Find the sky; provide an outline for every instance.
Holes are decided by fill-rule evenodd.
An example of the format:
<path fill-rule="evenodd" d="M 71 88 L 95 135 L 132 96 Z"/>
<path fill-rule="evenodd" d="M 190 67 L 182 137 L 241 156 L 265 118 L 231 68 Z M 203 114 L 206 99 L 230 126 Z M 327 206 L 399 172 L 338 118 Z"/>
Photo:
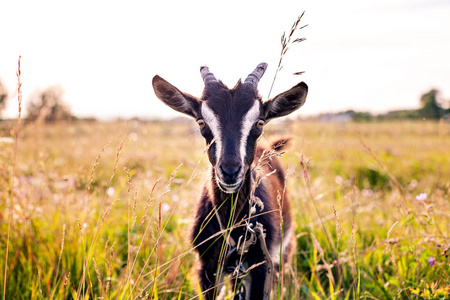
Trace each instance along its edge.
<path fill-rule="evenodd" d="M 0 78 L 11 94 L 4 117 L 17 116 L 16 75 L 18 58 L 21 54 L 23 102 L 25 109 L 32 93 L 58 84 L 65 90 L 64 99 L 76 116 L 105 119 L 138 117 L 145 118 L 171 118 L 179 116 L 155 97 L 151 84 L 153 76 L 158 74 L 183 91 L 196 96 L 201 96 L 203 85 L 199 70 L 201 65 L 207 65 L 216 76 L 231 88 L 240 78 L 244 78 L 262 61 L 270 65 L 259 84 L 259 91 L 264 100 L 268 97 L 280 56 L 282 33 L 288 32 L 299 15 L 305 12 L 300 24 L 308 26 L 297 32 L 295 37 L 305 37 L 306 41 L 291 45 L 284 58 L 270 98 L 302 81 L 308 83 L 309 91 L 306 103 L 296 114 L 300 116 L 351 109 L 381 113 L 389 110 L 418 108 L 420 95 L 436 87 L 442 97 L 450 100 L 450 0 L 358 0 L 234 1 L 126 1 L 35 1 L 7 0 L 0 3 Z M 304 75 L 292 75 L 300 71 L 305 71 Z"/>

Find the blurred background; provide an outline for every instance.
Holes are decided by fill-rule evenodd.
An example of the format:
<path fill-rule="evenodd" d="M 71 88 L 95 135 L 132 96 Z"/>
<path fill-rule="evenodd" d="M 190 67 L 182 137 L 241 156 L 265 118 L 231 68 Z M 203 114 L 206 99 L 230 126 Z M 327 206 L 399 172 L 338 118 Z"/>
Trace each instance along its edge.
<path fill-rule="evenodd" d="M 259 86 L 263 98 L 267 98 L 279 63 L 282 34 L 289 33 L 298 16 L 305 12 L 283 58 L 271 96 L 288 89 L 300 81 L 304 81 L 311 87 L 307 103 L 296 115 L 304 117 L 320 116 L 325 119 L 346 120 L 353 117 L 364 118 L 387 114 L 391 117 L 432 118 L 445 116 L 448 112 L 450 99 L 450 2 L 442 0 L 355 1 L 304 1 L 229 1 L 225 4 L 208 1 L 135 1 L 125 4 L 114 1 L 78 1 L 74 4 L 57 1 L 9 1 L 0 3 L 2 31 L 0 53 L 0 119 L 15 118 L 17 114 L 17 83 L 16 74 L 18 55 L 22 56 L 23 105 L 25 117 L 36 118 L 42 108 L 57 112 L 57 116 L 40 116 L 45 119 L 73 117 L 104 120 L 127 119 L 135 117 L 142 119 L 172 119 L 177 115 L 155 98 L 151 84 L 152 76 L 158 74 L 185 92 L 200 96 L 203 86 L 198 67 L 207 64 L 216 76 L 230 86 L 252 71 L 259 62 L 267 62 L 269 67 Z M 307 38 L 302 43 L 291 43 L 298 38 Z M 416 111 L 427 107 L 427 113 Z M 305 71 L 301 76 L 292 74 Z"/>
<path fill-rule="evenodd" d="M 198 260 L 186 229 L 192 226 L 200 190 L 210 175 L 206 147 L 195 122 L 188 122 L 156 98 L 150 81 L 156 73 L 185 92 L 200 97 L 204 85 L 198 69 L 204 64 L 229 87 L 252 72 L 259 62 L 270 64 L 258 87 L 263 99 L 268 99 L 304 80 L 310 88 L 306 104 L 286 121 L 267 125 L 261 138 L 262 145 L 282 136 L 292 137 L 282 159 L 296 227 L 297 249 L 290 269 L 279 282 L 280 299 L 443 299 L 450 294 L 450 121 L 450 0 L 400 0 L 192 1 L 40 1 L 0 1 L 0 299 L 198 299 L 200 294 L 196 273 Z M 22 123 L 18 121 L 17 71 L 19 55 L 21 59 Z M 227 299 L 234 298 L 231 288 Z"/>

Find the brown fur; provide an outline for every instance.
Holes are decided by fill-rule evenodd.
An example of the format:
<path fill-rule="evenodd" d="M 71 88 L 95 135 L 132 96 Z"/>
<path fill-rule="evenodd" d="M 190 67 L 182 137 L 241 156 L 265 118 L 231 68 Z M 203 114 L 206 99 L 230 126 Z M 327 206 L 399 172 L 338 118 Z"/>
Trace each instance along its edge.
<path fill-rule="evenodd" d="M 263 102 L 257 91 L 257 84 L 267 66 L 263 62 L 243 83 L 239 81 L 231 90 L 215 78 L 206 66 L 201 68 L 201 73 L 204 79 L 205 87 L 201 98 L 197 98 L 181 91 L 157 75 L 153 79 L 153 87 L 158 98 L 173 109 L 196 119 L 200 126 L 200 131 L 209 147 L 208 156 L 211 163 L 211 177 L 205 185 L 201 194 L 192 233 L 192 241 L 200 257 L 199 281 L 205 299 L 214 299 L 217 295 L 217 285 L 223 271 L 233 273 L 233 268 L 239 267 L 239 261 L 243 260 L 247 268 L 251 269 L 243 281 L 245 289 L 237 292 L 237 298 L 245 295 L 246 299 L 263 299 L 268 263 L 264 263 L 265 257 L 260 243 L 250 245 L 243 257 L 236 260 L 231 259 L 238 252 L 231 248 L 233 243 L 225 242 L 224 238 L 227 234 L 236 242 L 246 237 L 248 228 L 239 225 L 245 224 L 246 219 L 250 225 L 262 224 L 265 236 L 265 245 L 272 257 L 278 255 L 282 238 L 280 226 L 282 217 L 284 234 L 291 234 L 291 239 L 283 239 L 284 255 L 277 262 L 288 263 L 295 248 L 294 226 L 291 218 L 289 201 L 285 189 L 285 173 L 272 149 L 257 146 L 258 137 L 262 134 L 262 127 L 269 121 L 289 114 L 301 107 L 305 102 L 308 90 L 307 85 L 302 82 L 273 98 Z M 247 112 L 255 106 L 255 102 L 259 102 L 259 115 L 253 116 L 255 124 L 251 127 L 246 141 L 244 154 L 240 154 L 240 130 Z M 263 203 L 252 216 L 250 206 L 257 198 Z M 275 141 L 272 145 L 275 151 L 283 151 L 286 142 Z M 218 144 L 213 142 L 215 137 L 212 129 L 217 131 L 220 127 L 222 138 Z M 202 109 L 205 104 L 206 117 L 214 126 L 210 128 L 203 119 Z M 227 266 L 218 265 L 224 261 L 222 254 L 228 255 Z M 266 159 L 257 173 L 259 158 Z M 219 143 L 223 148 L 217 149 Z M 265 176 L 273 172 L 272 176 Z M 262 181 L 258 179 L 264 177 Z"/>

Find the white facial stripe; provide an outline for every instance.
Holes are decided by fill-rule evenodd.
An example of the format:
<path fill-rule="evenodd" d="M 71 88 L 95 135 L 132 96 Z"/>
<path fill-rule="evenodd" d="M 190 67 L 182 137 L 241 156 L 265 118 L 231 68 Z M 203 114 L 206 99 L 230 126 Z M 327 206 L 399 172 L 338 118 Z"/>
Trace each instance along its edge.
<path fill-rule="evenodd" d="M 254 104 L 251 108 L 246 114 L 243 119 L 241 130 L 240 149 L 240 155 L 243 163 L 246 155 L 246 152 L 247 140 L 253 125 L 255 124 L 260 114 L 260 102 L 256 100 Z"/>
<path fill-rule="evenodd" d="M 222 148 L 222 137 L 220 125 L 219 120 L 215 113 L 212 110 L 206 103 L 202 103 L 201 109 L 202 115 L 206 123 L 209 127 L 213 134 L 214 138 L 213 142 L 215 143 L 216 151 L 216 162 L 218 162 L 220 157 L 220 155 Z"/>

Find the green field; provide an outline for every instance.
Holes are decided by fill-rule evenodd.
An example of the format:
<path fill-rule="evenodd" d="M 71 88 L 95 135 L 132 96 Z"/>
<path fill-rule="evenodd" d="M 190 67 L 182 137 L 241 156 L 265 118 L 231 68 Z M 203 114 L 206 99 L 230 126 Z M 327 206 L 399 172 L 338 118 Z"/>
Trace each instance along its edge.
<path fill-rule="evenodd" d="M 1 139 L 0 144 L 0 278 L 2 299 L 201 299 L 195 274 L 198 260 L 189 239 L 196 204 L 209 164 L 204 152 L 205 146 L 194 124 L 154 122 L 102 123 L 77 122 L 70 124 L 48 125 L 24 125 L 20 127 L 16 151 L 14 139 Z M 283 165 L 288 169 L 288 190 L 297 226 L 297 252 L 292 264 L 283 275 L 282 285 L 272 298 L 293 299 L 447 299 L 450 289 L 450 124 L 441 122 L 351 123 L 339 124 L 291 121 L 267 126 L 261 142 L 280 136 L 292 136 L 290 146 L 282 158 Z M 15 136 L 8 123 L 0 123 L 1 137 Z"/>

